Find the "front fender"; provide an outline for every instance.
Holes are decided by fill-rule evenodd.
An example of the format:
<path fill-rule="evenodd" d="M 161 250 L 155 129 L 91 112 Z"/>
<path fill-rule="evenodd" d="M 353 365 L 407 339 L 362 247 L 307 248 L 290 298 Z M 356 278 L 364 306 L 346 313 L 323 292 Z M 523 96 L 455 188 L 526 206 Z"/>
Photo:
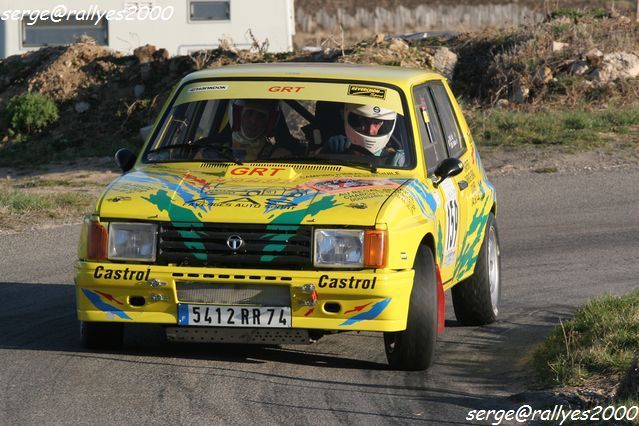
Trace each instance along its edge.
<path fill-rule="evenodd" d="M 420 244 L 429 233 L 435 242 L 436 259 L 440 259 L 441 249 L 440 238 L 440 223 L 437 218 L 437 208 L 438 204 L 435 190 L 430 182 L 424 183 L 416 179 L 410 179 L 395 191 L 386 201 L 380 210 L 377 219 L 377 224 L 385 224 L 388 231 L 388 248 L 387 267 L 395 270 L 411 269 Z"/>

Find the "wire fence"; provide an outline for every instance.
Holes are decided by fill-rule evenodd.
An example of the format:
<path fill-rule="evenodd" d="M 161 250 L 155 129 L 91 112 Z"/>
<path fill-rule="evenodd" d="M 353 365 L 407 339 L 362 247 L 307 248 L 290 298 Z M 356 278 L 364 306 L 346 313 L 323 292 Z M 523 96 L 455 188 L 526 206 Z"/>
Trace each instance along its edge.
<path fill-rule="evenodd" d="M 371 9 L 358 8 L 352 13 L 340 8 L 333 12 L 327 12 L 321 9 L 312 12 L 301 9 L 296 10 L 297 32 L 312 33 L 316 31 L 331 31 L 341 26 L 345 30 L 355 30 L 366 29 L 374 33 L 385 32 L 402 32 L 410 30 L 423 31 L 443 30 L 456 31 L 469 31 L 489 27 L 499 27 L 512 26 L 541 21 L 543 17 L 543 12 L 515 3 L 510 4 L 492 4 L 472 5 L 462 4 L 454 6 L 434 5 L 420 5 L 414 8 L 409 8 L 401 6 L 390 10 L 382 7 Z"/>

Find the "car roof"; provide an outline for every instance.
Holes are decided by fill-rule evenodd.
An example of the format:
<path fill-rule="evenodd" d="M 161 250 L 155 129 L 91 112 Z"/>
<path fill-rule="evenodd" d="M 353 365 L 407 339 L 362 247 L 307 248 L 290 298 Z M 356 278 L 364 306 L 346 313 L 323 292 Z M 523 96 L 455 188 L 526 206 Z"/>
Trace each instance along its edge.
<path fill-rule="evenodd" d="M 445 78 L 436 73 L 420 69 L 391 66 L 367 65 L 332 63 L 261 63 L 255 64 L 231 65 L 198 71 L 190 74 L 184 78 L 183 83 L 194 80 L 203 79 L 218 79 L 228 77 L 262 78 L 266 77 L 295 79 L 300 78 L 305 78 L 335 80 L 360 80 L 397 84 L 414 84 L 429 80 L 441 80 Z"/>

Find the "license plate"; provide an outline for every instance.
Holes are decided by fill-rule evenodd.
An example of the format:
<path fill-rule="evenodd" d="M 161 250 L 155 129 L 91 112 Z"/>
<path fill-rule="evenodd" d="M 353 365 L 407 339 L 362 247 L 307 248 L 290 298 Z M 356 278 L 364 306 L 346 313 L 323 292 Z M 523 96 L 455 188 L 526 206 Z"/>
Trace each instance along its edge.
<path fill-rule="evenodd" d="M 210 305 L 178 304 L 178 324 L 186 326 L 211 326 L 234 327 L 257 327 L 280 328 L 291 328 L 291 307 L 258 307 L 244 306 Z"/>

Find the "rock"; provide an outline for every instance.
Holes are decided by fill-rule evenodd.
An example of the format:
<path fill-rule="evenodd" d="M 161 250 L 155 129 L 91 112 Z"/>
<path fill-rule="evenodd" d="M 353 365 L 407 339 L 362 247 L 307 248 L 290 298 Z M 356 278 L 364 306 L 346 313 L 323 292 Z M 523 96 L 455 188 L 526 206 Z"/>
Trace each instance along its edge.
<path fill-rule="evenodd" d="M 593 48 L 586 53 L 586 59 L 591 65 L 595 67 L 597 66 L 602 62 L 604 55 L 599 49 L 595 48 Z"/>
<path fill-rule="evenodd" d="M 154 60 L 153 56 L 157 49 L 154 45 L 146 44 L 135 49 L 133 53 L 138 60 L 140 64 L 148 63 Z"/>
<path fill-rule="evenodd" d="M 76 112 L 77 113 L 83 113 L 89 110 L 90 108 L 90 104 L 86 102 L 82 101 L 79 102 L 78 102 L 74 105 L 74 109 Z"/>
<path fill-rule="evenodd" d="M 639 56 L 632 53 L 622 52 L 616 52 L 614 53 L 604 55 L 603 60 L 599 67 L 590 73 L 589 77 L 594 80 L 601 82 L 606 83 L 622 78 L 633 78 L 639 76 Z"/>
<path fill-rule="evenodd" d="M 569 45 L 570 44 L 561 42 L 553 41 L 552 44 L 552 52 L 558 52 L 563 50 L 569 46 Z"/>
<path fill-rule="evenodd" d="M 507 99 L 499 99 L 496 104 L 498 108 L 503 109 L 508 107 L 510 103 L 509 102 Z"/>
<path fill-rule="evenodd" d="M 322 52 L 322 48 L 318 46 L 306 46 L 301 49 L 301 51 L 307 53 L 315 53 Z"/>
<path fill-rule="evenodd" d="M 446 47 L 441 47 L 436 49 L 433 55 L 432 60 L 432 67 L 449 79 L 452 79 L 454 72 L 455 67 L 458 61 L 458 57 L 456 54 Z"/>
<path fill-rule="evenodd" d="M 77 43 L 92 45 L 96 45 L 97 44 L 95 39 L 92 37 L 85 34 L 82 34 L 81 36 L 77 38 Z"/>
<path fill-rule="evenodd" d="M 633 53 L 621 52 L 612 53 L 604 55 L 603 61 L 604 65 L 608 65 L 618 70 L 622 77 L 633 78 L 639 76 L 639 56 Z"/>
<path fill-rule="evenodd" d="M 396 38 L 391 41 L 389 45 L 389 50 L 396 52 L 406 51 L 409 47 L 407 43 L 401 39 Z"/>
<path fill-rule="evenodd" d="M 168 61 L 170 57 L 170 55 L 167 49 L 163 48 L 160 49 L 153 53 L 153 59 L 156 61 L 162 61 L 160 62 Z"/>
<path fill-rule="evenodd" d="M 138 98 L 143 94 L 145 90 L 145 86 L 142 84 L 138 84 L 134 86 L 134 91 L 133 89 L 134 95 L 137 99 Z"/>
<path fill-rule="evenodd" d="M 576 61 L 569 66 L 568 71 L 571 74 L 581 76 L 585 75 L 589 70 L 589 66 L 587 61 Z"/>
<path fill-rule="evenodd" d="M 611 75 L 604 70 L 602 69 L 593 69 L 587 76 L 587 78 L 601 82 L 604 82 L 609 80 Z"/>
<path fill-rule="evenodd" d="M 551 68 L 547 66 L 545 66 L 538 69 L 535 77 L 544 84 L 548 83 L 548 82 L 553 80 L 553 74 Z"/>

